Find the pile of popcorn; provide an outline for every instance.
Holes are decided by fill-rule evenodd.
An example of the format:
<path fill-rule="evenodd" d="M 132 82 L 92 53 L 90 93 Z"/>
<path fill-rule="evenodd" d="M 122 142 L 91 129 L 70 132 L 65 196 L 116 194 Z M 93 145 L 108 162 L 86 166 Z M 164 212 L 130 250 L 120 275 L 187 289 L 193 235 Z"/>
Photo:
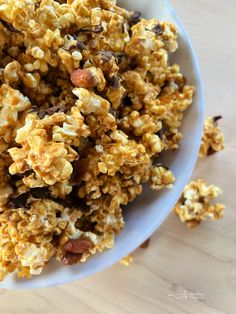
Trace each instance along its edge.
<path fill-rule="evenodd" d="M 157 190 L 172 186 L 175 180 L 172 172 L 156 161 L 162 152 L 178 149 L 182 136 L 179 130 L 186 109 L 192 104 L 194 88 L 187 85 L 178 65 L 169 64 L 169 55 L 178 49 L 176 27 L 170 23 L 142 19 L 138 12 L 129 12 L 117 6 L 115 0 L 70 0 L 66 1 L 40 0 L 0 0 L 0 182 L 0 279 L 13 272 L 22 278 L 40 274 L 53 256 L 66 265 L 84 262 L 92 255 L 113 246 L 115 236 L 124 226 L 122 207 L 135 199 L 142 191 L 142 183 L 149 182 L 152 189 Z"/>

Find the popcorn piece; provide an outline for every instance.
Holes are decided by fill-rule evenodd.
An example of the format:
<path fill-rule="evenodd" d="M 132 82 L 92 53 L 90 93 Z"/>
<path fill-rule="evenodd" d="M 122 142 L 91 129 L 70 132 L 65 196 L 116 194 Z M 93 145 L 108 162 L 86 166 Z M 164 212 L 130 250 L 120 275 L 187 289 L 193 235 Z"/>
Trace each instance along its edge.
<path fill-rule="evenodd" d="M 26 120 L 26 125 L 17 131 L 16 142 L 22 145 L 22 148 L 15 147 L 8 150 L 14 162 L 9 169 L 10 174 L 23 173 L 30 169 L 34 170 L 37 177 L 42 178 L 45 183 L 51 185 L 55 184 L 57 182 L 64 182 L 68 180 L 73 170 L 71 163 L 73 160 L 77 159 L 77 153 L 72 149 L 64 144 L 51 141 L 45 127 L 47 128 L 55 124 L 64 120 L 64 114 L 56 114 L 48 118 L 45 118 L 39 122 L 34 114 L 29 114 Z"/>
<path fill-rule="evenodd" d="M 217 121 L 223 117 L 219 116 L 218 116 L 213 118 L 209 117 L 207 118 L 204 125 L 204 129 L 199 155 L 201 157 L 205 157 L 205 156 L 213 154 L 220 151 L 224 149 L 224 136 L 221 130 L 217 125 Z"/>
<path fill-rule="evenodd" d="M 70 145 L 79 146 L 81 136 L 82 137 L 86 137 L 90 135 L 90 132 L 88 126 L 84 124 L 84 118 L 81 113 L 81 110 L 77 107 L 72 107 L 71 110 L 71 114 L 66 116 L 66 121 L 64 122 L 63 123 L 62 127 L 58 126 L 53 126 L 52 133 L 52 137 L 55 142 L 63 142 Z"/>
<path fill-rule="evenodd" d="M 15 250 L 19 261 L 23 267 L 29 267 L 29 273 L 32 275 L 36 275 L 41 273 L 44 266 L 47 261 L 53 256 L 54 252 L 53 246 L 49 244 L 41 245 L 37 247 L 35 244 L 27 242 L 23 242 L 25 243 L 21 243 L 17 244 Z"/>
<path fill-rule="evenodd" d="M 18 90 L 16 90 L 5 84 L 2 84 L 0 88 L 0 137 L 4 139 L 8 143 L 13 140 L 12 136 L 15 126 L 16 128 L 19 113 L 30 108 L 31 106 L 29 99 L 21 94 Z"/>
<path fill-rule="evenodd" d="M 143 135 L 141 143 L 145 146 L 146 150 L 150 155 L 151 156 L 159 154 L 162 150 L 163 150 L 164 146 L 159 136 L 155 134 L 151 134 L 147 133 Z"/>
<path fill-rule="evenodd" d="M 83 88 L 74 88 L 73 93 L 79 98 L 75 104 L 81 109 L 81 113 L 86 116 L 86 121 L 88 125 L 91 132 L 91 137 L 99 137 L 107 131 L 109 130 L 113 130 L 117 129 L 115 117 L 109 113 L 110 105 L 108 101 L 101 97 Z"/>
<path fill-rule="evenodd" d="M 172 172 L 168 169 L 162 166 L 155 166 L 151 168 L 150 179 L 151 188 L 154 190 L 161 190 L 166 187 L 166 188 L 170 188 L 172 187 L 175 180 L 175 178 Z"/>
<path fill-rule="evenodd" d="M 130 254 L 120 260 L 120 264 L 121 264 L 127 267 L 131 265 L 133 262 L 133 256 Z"/>
<path fill-rule="evenodd" d="M 37 47 L 33 47 L 31 51 L 32 55 L 37 59 L 43 59 L 44 57 L 44 52 L 41 48 Z"/>
<path fill-rule="evenodd" d="M 176 205 L 174 211 L 179 217 L 181 222 L 186 222 L 187 226 L 190 228 L 194 227 L 207 219 L 208 217 L 214 220 L 221 219 L 224 215 L 225 205 L 217 203 L 213 204 L 211 202 L 223 192 L 217 187 L 213 185 L 209 185 L 200 179 L 189 183 L 185 188 L 180 199 Z"/>
<path fill-rule="evenodd" d="M 4 81 L 9 85 L 16 83 L 19 83 L 20 80 L 19 73 L 21 70 L 21 65 L 16 61 L 14 61 L 7 64 L 4 70 Z"/>

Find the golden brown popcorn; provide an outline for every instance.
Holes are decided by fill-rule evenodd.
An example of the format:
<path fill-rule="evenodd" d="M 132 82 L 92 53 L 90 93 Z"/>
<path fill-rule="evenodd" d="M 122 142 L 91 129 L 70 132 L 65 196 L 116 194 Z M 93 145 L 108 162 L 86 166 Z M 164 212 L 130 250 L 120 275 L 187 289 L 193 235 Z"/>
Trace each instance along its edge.
<path fill-rule="evenodd" d="M 209 185 L 203 181 L 204 180 L 199 179 L 188 184 L 185 188 L 180 199 L 176 205 L 174 211 L 179 217 L 181 222 L 185 222 L 189 228 L 194 227 L 207 219 L 208 217 L 214 220 L 220 219 L 224 216 L 224 212 L 225 206 L 219 203 L 214 203 L 215 198 L 219 196 L 222 192 L 221 189 L 213 185 Z"/>
<path fill-rule="evenodd" d="M 177 30 L 173 24 L 155 19 L 148 21 L 137 12 L 130 12 L 117 6 L 115 0 L 4 0 L 0 1 L 0 78 L 2 83 L 0 90 L 0 280 L 10 273 L 15 273 L 21 278 L 28 278 L 41 273 L 53 256 L 66 265 L 85 262 L 92 255 L 113 247 L 116 235 L 125 227 L 123 207 L 142 193 L 143 184 L 149 182 L 152 189 L 157 190 L 171 187 L 174 182 L 174 174 L 158 162 L 159 155 L 166 150 L 178 149 L 182 136 L 180 129 L 185 111 L 192 103 L 195 89 L 187 84 L 178 65 L 171 65 L 169 54 L 177 49 Z"/>
<path fill-rule="evenodd" d="M 113 130 L 117 129 L 115 117 L 109 112 L 110 108 L 110 104 L 108 101 L 92 92 L 90 92 L 83 88 L 73 88 L 73 93 L 79 98 L 76 102 L 76 106 L 77 106 L 81 109 L 81 113 L 86 117 L 85 120 L 86 124 L 88 125 L 91 132 L 91 137 L 99 137 L 103 134 L 109 130 Z"/>
<path fill-rule="evenodd" d="M 220 151 L 224 149 L 224 136 L 221 130 L 218 126 L 218 121 L 223 117 L 219 116 L 217 116 L 212 118 L 210 117 L 207 118 L 204 125 L 204 129 L 202 139 L 199 155 L 201 157 L 205 157 L 205 156 L 213 154 Z"/>
<path fill-rule="evenodd" d="M 73 107 L 72 106 L 70 115 L 67 115 L 66 118 L 61 127 L 57 125 L 53 126 L 52 131 L 52 137 L 55 142 L 63 142 L 67 144 L 75 146 L 79 146 L 81 136 L 82 137 L 86 137 L 90 135 L 89 127 L 84 124 L 84 118 L 81 113 L 80 109 L 77 107 Z"/>
<path fill-rule="evenodd" d="M 127 143 L 115 143 L 107 144 L 104 148 L 104 153 L 101 154 L 100 161 L 98 164 L 98 168 L 101 173 L 106 173 L 112 176 L 124 165 L 125 167 L 129 166 L 130 167 L 135 164 L 137 166 L 140 164 L 145 164 L 146 160 L 148 163 L 150 160 L 145 151 L 144 146 L 135 142 L 136 141 L 127 140 Z"/>
<path fill-rule="evenodd" d="M 142 136 L 147 133 L 155 134 L 156 133 L 161 129 L 161 122 L 156 119 L 155 117 L 145 114 L 146 115 L 142 115 L 137 111 L 132 111 L 130 115 L 129 116 L 124 118 L 122 122 L 125 129 L 127 122 L 129 128 L 133 131 L 134 135 L 138 136 Z"/>
<path fill-rule="evenodd" d="M 42 120 L 38 120 L 35 114 L 29 114 L 26 120 L 26 125 L 17 131 L 16 142 L 22 145 L 22 148 L 15 147 L 8 150 L 14 162 L 9 169 L 10 174 L 24 173 L 24 172 L 32 169 L 38 177 L 42 179 L 46 184 L 51 185 L 55 184 L 57 182 L 63 182 L 68 181 L 73 170 L 71 162 L 78 158 L 78 154 L 73 149 L 62 142 L 50 141 L 50 128 L 55 127 L 56 123 L 63 122 L 65 114 L 55 114 L 50 117 L 46 117 Z"/>
<path fill-rule="evenodd" d="M 19 271 L 24 267 L 26 272 L 24 277 L 40 273 L 45 264 L 55 253 L 55 249 L 51 243 L 52 239 L 52 230 L 54 230 L 55 213 L 53 211 L 47 212 L 47 208 L 45 201 L 38 201 L 33 203 L 29 212 L 25 212 L 23 209 L 16 212 L 9 210 L 4 211 L 0 216 L 1 241 L 0 239 L 2 249 L 0 255 L 0 261 L 1 269 L 7 272 L 11 272 L 15 270 Z M 53 205 L 52 201 L 49 205 Z M 14 247 L 14 250 L 10 249 Z"/>
<path fill-rule="evenodd" d="M 108 100 L 111 102 L 112 106 L 113 109 L 116 110 L 122 105 L 123 98 L 124 98 L 126 93 L 126 89 L 122 86 L 119 85 L 119 82 L 117 84 L 116 79 L 116 78 L 115 76 L 109 81 L 112 82 L 108 89 L 107 90 L 106 95 Z M 117 114 L 114 110 L 114 114 L 117 115 Z M 117 80 L 119 81 L 119 79 Z"/>
<path fill-rule="evenodd" d="M 20 80 L 19 73 L 21 70 L 21 66 L 18 61 L 15 61 L 8 63 L 5 68 L 3 74 L 4 72 L 4 80 L 6 83 L 6 84 L 10 85 L 15 83 L 19 83 Z"/>
<path fill-rule="evenodd" d="M 120 264 L 121 264 L 127 267 L 131 265 L 133 262 L 133 256 L 130 254 L 126 256 L 120 260 Z"/>
<path fill-rule="evenodd" d="M 163 150 L 164 146 L 159 136 L 155 134 L 145 133 L 142 137 L 141 143 L 143 144 L 147 152 L 148 152 L 150 156 L 156 155 L 158 154 Z"/>
<path fill-rule="evenodd" d="M 126 51 L 129 56 L 134 57 L 138 57 L 140 54 L 140 58 L 151 55 L 153 51 L 157 51 L 162 48 L 164 48 L 169 52 L 174 52 L 178 47 L 177 40 L 176 42 L 177 37 L 177 33 L 175 25 L 166 23 L 159 23 L 159 21 L 155 19 L 149 21 L 142 19 L 141 21 L 132 27 L 132 37 L 126 47 Z"/>
<path fill-rule="evenodd" d="M 156 165 L 158 166 L 154 166 L 151 168 L 150 177 L 150 184 L 152 189 L 155 190 L 161 190 L 164 188 L 170 188 L 172 187 L 175 180 L 175 178 L 173 174 L 169 169 L 164 167 L 161 165 Z"/>
<path fill-rule="evenodd" d="M 0 136 L 4 141 L 8 143 L 13 140 L 12 134 L 19 118 L 19 113 L 25 111 L 31 107 L 30 100 L 18 91 L 3 83 L 0 88 Z"/>

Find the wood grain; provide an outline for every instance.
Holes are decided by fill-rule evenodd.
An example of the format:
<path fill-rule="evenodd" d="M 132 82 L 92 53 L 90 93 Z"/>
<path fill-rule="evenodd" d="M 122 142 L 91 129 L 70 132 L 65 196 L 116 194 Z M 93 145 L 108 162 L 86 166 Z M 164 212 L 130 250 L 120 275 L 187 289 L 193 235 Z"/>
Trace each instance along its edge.
<path fill-rule="evenodd" d="M 221 122 L 226 138 L 226 151 L 199 161 L 192 177 L 203 177 L 209 182 L 220 186 L 224 191 L 221 201 L 225 203 L 227 207 L 225 218 L 221 221 L 215 223 L 207 222 L 192 231 L 187 230 L 172 213 L 162 226 L 152 237 L 149 248 L 145 250 L 139 249 L 134 253 L 134 263 L 130 269 L 118 264 L 104 272 L 78 282 L 50 289 L 27 291 L 14 291 L 0 290 L 0 314 L 55 313 L 60 314 L 79 313 L 83 314 L 92 313 L 112 314 L 129 313 L 171 313 L 175 314 L 182 313 L 236 313 L 236 206 L 234 182 L 236 175 L 236 146 L 235 133 L 236 106 L 235 102 L 236 94 L 235 76 L 236 64 L 236 0 L 221 1 L 215 0 L 170 0 L 184 23 L 191 37 L 199 59 L 205 85 L 206 105 L 206 115 L 213 115 L 222 114 L 225 119 Z M 204 294 L 204 299 L 195 300 L 190 298 L 178 300 L 168 294 L 184 293 L 184 290 L 195 293 L 200 292 Z"/>

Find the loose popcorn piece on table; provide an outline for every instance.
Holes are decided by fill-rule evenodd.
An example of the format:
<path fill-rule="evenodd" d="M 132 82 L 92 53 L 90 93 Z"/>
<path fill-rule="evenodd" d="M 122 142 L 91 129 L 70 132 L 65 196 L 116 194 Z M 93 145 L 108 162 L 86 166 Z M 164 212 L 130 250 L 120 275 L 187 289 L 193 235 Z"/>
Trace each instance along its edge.
<path fill-rule="evenodd" d="M 225 206 L 219 203 L 213 203 L 216 197 L 217 197 L 222 193 L 221 189 L 213 185 L 209 185 L 200 179 L 196 181 L 193 181 L 186 186 L 183 192 L 181 197 L 176 205 L 173 210 L 179 217 L 181 222 L 183 223 L 185 222 L 189 228 L 192 228 L 209 218 L 213 220 L 217 220 L 223 218 Z"/>
<path fill-rule="evenodd" d="M 169 55 L 178 49 L 176 26 L 171 23 L 160 21 L 156 19 L 144 20 L 139 12 L 129 12 L 117 6 L 115 0 L 86 0 L 68 1 L 0 0 L 0 79 L 2 84 L 0 90 L 0 280 L 12 272 L 23 278 L 41 273 L 53 256 L 64 265 L 70 265 L 87 260 L 92 255 L 113 247 L 116 236 L 124 227 L 123 207 L 141 194 L 143 184 L 148 182 L 153 190 L 169 189 L 174 183 L 174 174 L 157 161 L 161 153 L 178 149 L 182 136 L 180 129 L 185 111 L 192 104 L 195 89 L 187 84 L 179 66 L 170 62 Z"/>
<path fill-rule="evenodd" d="M 121 264 L 127 267 L 131 265 L 133 262 L 133 256 L 130 254 L 124 257 L 124 258 L 120 260 L 120 264 Z"/>
<path fill-rule="evenodd" d="M 210 117 L 207 118 L 204 125 L 204 129 L 202 139 L 199 155 L 201 157 L 203 157 L 211 155 L 224 149 L 224 136 L 221 130 L 218 126 L 218 121 L 223 117 L 219 116 L 217 116 L 212 118 Z"/>

